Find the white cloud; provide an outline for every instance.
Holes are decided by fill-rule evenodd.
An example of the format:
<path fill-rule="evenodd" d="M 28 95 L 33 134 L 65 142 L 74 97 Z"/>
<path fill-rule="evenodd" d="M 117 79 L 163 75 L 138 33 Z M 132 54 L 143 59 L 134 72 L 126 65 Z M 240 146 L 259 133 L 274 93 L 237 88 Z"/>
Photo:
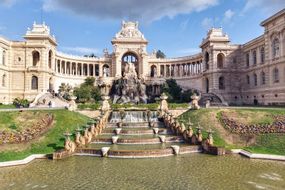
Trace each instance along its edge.
<path fill-rule="evenodd" d="M 242 11 L 242 13 L 244 13 L 249 11 L 254 8 L 259 8 L 267 14 L 271 15 L 284 8 L 285 6 L 285 1 L 283 0 L 246 0 L 246 3 Z"/>
<path fill-rule="evenodd" d="M 79 55 L 88 55 L 94 53 L 94 54 L 98 54 L 99 52 L 99 50 L 95 48 L 83 47 L 61 47 L 60 49 L 65 52 L 69 53 L 73 53 Z"/>
<path fill-rule="evenodd" d="M 53 11 L 59 9 L 63 9 L 74 13 L 79 15 L 92 16 L 102 19 L 131 19 L 142 20 L 145 22 L 151 22 L 155 20 L 158 20 L 164 17 L 168 17 L 171 18 L 179 14 L 186 14 L 190 13 L 194 11 L 201 11 L 218 4 L 219 0 L 154 0 L 156 1 L 150 0 L 96 0 L 44 0 L 44 4 L 43 7 L 45 11 Z"/>
<path fill-rule="evenodd" d="M 189 24 L 190 19 L 187 19 L 185 20 L 180 23 L 180 27 L 183 32 L 188 26 L 188 22 Z"/>
<path fill-rule="evenodd" d="M 224 14 L 224 16 L 223 21 L 226 22 L 230 21 L 235 14 L 235 12 L 230 9 L 228 9 Z"/>

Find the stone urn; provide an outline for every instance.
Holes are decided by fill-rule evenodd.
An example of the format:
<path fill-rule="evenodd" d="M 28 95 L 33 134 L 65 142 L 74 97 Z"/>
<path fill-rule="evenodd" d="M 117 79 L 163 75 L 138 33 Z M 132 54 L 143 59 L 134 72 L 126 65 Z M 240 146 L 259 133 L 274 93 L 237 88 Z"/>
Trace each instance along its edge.
<path fill-rule="evenodd" d="M 108 156 L 108 152 L 110 149 L 110 147 L 102 147 L 101 149 L 102 157 L 107 157 Z"/>
<path fill-rule="evenodd" d="M 175 155 L 178 155 L 180 150 L 180 146 L 176 145 L 172 145 L 171 147 L 173 150 Z"/>

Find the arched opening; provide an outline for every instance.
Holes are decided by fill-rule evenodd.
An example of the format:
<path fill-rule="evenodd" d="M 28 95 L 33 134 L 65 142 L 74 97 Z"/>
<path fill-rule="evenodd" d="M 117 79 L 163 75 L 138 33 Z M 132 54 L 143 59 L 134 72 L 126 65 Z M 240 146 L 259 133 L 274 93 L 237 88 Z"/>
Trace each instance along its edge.
<path fill-rule="evenodd" d="M 253 65 L 255 66 L 257 63 L 257 55 L 256 51 L 253 51 Z"/>
<path fill-rule="evenodd" d="M 207 51 L 205 54 L 205 67 L 207 71 L 209 68 L 209 54 Z"/>
<path fill-rule="evenodd" d="M 33 66 L 37 66 L 40 60 L 40 53 L 38 51 L 34 51 L 32 52 L 33 62 Z"/>
<path fill-rule="evenodd" d="M 57 64 L 57 72 L 60 73 L 61 71 L 60 59 L 59 61 L 58 59 Z"/>
<path fill-rule="evenodd" d="M 6 52 L 7 51 L 3 50 L 2 60 L 2 64 L 5 65 L 6 65 Z"/>
<path fill-rule="evenodd" d="M 248 52 L 246 55 L 246 67 L 248 68 L 250 65 L 250 56 Z"/>
<path fill-rule="evenodd" d="M 258 105 L 258 101 L 255 97 L 254 100 L 254 105 Z"/>
<path fill-rule="evenodd" d="M 209 93 L 209 79 L 207 77 L 205 80 L 206 93 Z"/>
<path fill-rule="evenodd" d="M 254 79 L 254 84 L 256 87 L 258 83 L 257 80 L 257 74 L 254 73 L 253 77 Z"/>
<path fill-rule="evenodd" d="M 261 84 L 264 85 L 266 83 L 266 79 L 265 72 L 262 71 L 261 74 Z"/>
<path fill-rule="evenodd" d="M 6 85 L 6 75 L 5 73 L 2 77 L 2 87 L 5 87 Z"/>
<path fill-rule="evenodd" d="M 110 70 L 109 65 L 105 64 L 104 66 L 103 64 L 103 77 L 109 77 L 110 75 Z"/>
<path fill-rule="evenodd" d="M 122 57 L 122 74 L 123 76 L 125 72 L 128 72 L 128 64 L 131 63 L 135 66 L 135 70 L 137 74 L 139 73 L 139 69 L 138 58 L 136 54 L 129 52 L 125 53 Z"/>
<path fill-rule="evenodd" d="M 150 76 L 152 77 L 156 77 L 157 75 L 157 67 L 154 65 L 152 65 L 150 71 L 151 69 Z"/>
<path fill-rule="evenodd" d="M 53 54 L 51 50 L 49 51 L 48 60 L 48 66 L 51 70 L 52 66 L 52 58 Z"/>
<path fill-rule="evenodd" d="M 247 84 L 250 85 L 250 79 L 249 75 L 246 76 Z"/>
<path fill-rule="evenodd" d="M 31 89 L 34 90 L 38 90 L 38 77 L 36 76 L 32 76 L 31 85 Z"/>
<path fill-rule="evenodd" d="M 278 68 L 274 68 L 273 73 L 273 81 L 274 83 L 278 83 L 279 81 L 279 72 Z"/>
<path fill-rule="evenodd" d="M 92 70 L 94 70 L 94 66 L 91 64 L 89 64 L 89 76 L 93 76 L 94 75 L 94 71 Z"/>
<path fill-rule="evenodd" d="M 54 88 L 53 79 L 52 76 L 49 80 L 49 91 L 52 92 L 54 91 Z"/>
<path fill-rule="evenodd" d="M 223 76 L 219 77 L 219 88 L 220 90 L 224 90 L 225 88 L 225 80 Z"/>
<path fill-rule="evenodd" d="M 224 64 L 224 55 L 221 53 L 220 52 L 217 56 L 217 67 L 220 69 L 222 69 Z"/>
<path fill-rule="evenodd" d="M 71 73 L 70 68 L 70 62 L 67 62 L 66 65 L 66 74 L 70 75 L 70 71 Z"/>
<path fill-rule="evenodd" d="M 62 61 L 61 66 L 61 73 L 64 74 L 66 73 L 65 62 L 66 61 Z"/>
<path fill-rule="evenodd" d="M 87 64 L 83 64 L 83 75 L 86 76 L 88 75 L 88 71 Z"/>
<path fill-rule="evenodd" d="M 72 62 L 72 75 L 76 75 L 76 63 L 74 62 Z"/>
<path fill-rule="evenodd" d="M 263 46 L 260 51 L 260 59 L 262 65 L 265 61 L 265 51 Z"/>

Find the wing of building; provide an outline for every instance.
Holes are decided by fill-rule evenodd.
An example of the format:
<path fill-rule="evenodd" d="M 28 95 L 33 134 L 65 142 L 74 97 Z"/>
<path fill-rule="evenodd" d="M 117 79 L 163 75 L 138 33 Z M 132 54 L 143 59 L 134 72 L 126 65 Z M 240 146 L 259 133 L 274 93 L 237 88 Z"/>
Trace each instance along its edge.
<path fill-rule="evenodd" d="M 172 78 L 177 80 L 184 90 L 195 89 L 201 92 L 204 97 L 217 98 L 225 103 L 234 104 L 285 105 L 285 8 L 261 23 L 264 28 L 264 34 L 245 44 L 237 45 L 231 44 L 229 36 L 224 33 L 221 28 L 212 28 L 201 42 L 201 53 L 189 56 L 176 58 L 156 58 L 156 52 L 148 53 L 146 49 L 148 42 L 138 27 L 138 22 L 122 22 L 122 28 L 111 41 L 113 48 L 113 52 L 104 51 L 104 57 L 80 57 L 65 54 L 57 51 L 57 41 L 51 34 L 49 27 L 44 24 L 38 24 L 34 23 L 32 28 L 28 30 L 24 36 L 25 42 L 10 41 L 0 36 L 0 103 L 10 103 L 17 97 L 32 100 L 39 94 L 52 90 L 57 91 L 61 83 L 68 83 L 73 86 L 80 85 L 86 77 L 91 76 L 96 77 L 96 84 L 103 88 L 106 94 L 110 91 L 113 81 L 121 77 L 124 72 L 126 63 L 133 62 L 139 77 L 144 79 L 151 95 L 160 95 L 160 87 L 167 79 Z"/>

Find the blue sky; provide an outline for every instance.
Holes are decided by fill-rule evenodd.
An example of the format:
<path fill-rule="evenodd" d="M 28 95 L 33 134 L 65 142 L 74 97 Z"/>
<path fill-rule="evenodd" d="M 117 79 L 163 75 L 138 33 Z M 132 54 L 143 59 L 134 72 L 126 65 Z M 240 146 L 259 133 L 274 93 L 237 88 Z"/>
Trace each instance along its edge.
<path fill-rule="evenodd" d="M 263 33 L 263 28 L 258 24 L 265 19 L 285 7 L 285 0 L 271 0 L 269 5 L 267 0 L 155 0 L 87 0 L 0 0 L 0 35 L 12 40 L 23 40 L 22 36 L 24 35 L 28 27 L 31 27 L 34 21 L 41 22 L 42 18 L 45 23 L 50 26 L 52 32 L 56 37 L 58 44 L 58 50 L 67 53 L 81 55 L 93 53 L 100 56 L 104 48 L 108 48 L 110 52 L 112 51 L 111 40 L 114 35 L 119 31 L 122 19 L 129 20 L 138 20 L 140 23 L 140 29 L 144 34 L 149 43 L 148 48 L 148 52 L 152 52 L 153 49 L 160 49 L 169 57 L 173 57 L 189 55 L 199 52 L 199 46 L 208 29 L 212 27 L 221 27 L 230 37 L 233 44 L 241 44 L 259 36 Z"/>

